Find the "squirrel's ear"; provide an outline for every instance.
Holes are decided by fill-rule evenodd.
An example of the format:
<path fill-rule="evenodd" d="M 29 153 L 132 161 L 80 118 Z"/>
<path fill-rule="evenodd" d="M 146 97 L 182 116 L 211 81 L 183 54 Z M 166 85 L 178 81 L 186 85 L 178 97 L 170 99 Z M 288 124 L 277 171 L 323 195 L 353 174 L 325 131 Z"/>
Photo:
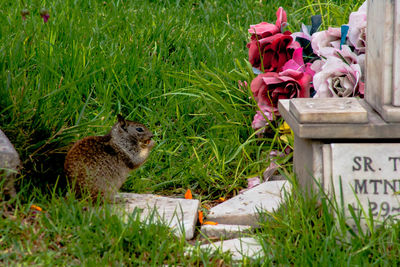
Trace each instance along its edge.
<path fill-rule="evenodd" d="M 122 128 L 125 128 L 126 124 L 126 122 L 124 118 L 121 114 L 118 114 L 117 117 L 118 121 Z"/>

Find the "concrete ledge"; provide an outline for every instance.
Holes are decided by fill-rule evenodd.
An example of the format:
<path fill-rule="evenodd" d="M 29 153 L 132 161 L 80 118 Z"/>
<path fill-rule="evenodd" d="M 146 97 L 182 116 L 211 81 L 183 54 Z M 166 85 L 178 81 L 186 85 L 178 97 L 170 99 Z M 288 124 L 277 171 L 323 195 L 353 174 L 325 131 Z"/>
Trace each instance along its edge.
<path fill-rule="evenodd" d="M 280 100 L 278 105 L 279 111 L 282 116 L 290 126 L 294 132 L 296 136 L 306 139 L 359 139 L 396 139 L 400 138 L 400 123 L 392 123 L 384 121 L 377 112 L 372 109 L 364 100 L 360 100 L 360 104 L 368 111 L 368 122 L 366 123 L 351 124 L 339 123 L 307 123 L 301 124 L 290 110 L 290 100 Z M 313 99 L 314 101 L 318 99 Z"/>
<path fill-rule="evenodd" d="M 384 105 L 382 109 L 382 114 L 383 119 L 389 122 L 400 122 L 400 107 L 397 107 L 389 105 Z"/>

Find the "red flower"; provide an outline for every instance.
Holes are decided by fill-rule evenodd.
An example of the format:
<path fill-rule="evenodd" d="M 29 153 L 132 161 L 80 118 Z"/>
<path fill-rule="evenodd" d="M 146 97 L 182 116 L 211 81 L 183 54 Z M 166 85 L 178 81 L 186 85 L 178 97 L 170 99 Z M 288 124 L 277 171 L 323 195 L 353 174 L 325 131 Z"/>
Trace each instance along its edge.
<path fill-rule="evenodd" d="M 275 34 L 280 32 L 280 30 L 276 25 L 265 22 L 261 22 L 261 23 L 254 25 L 250 25 L 250 29 L 247 31 L 252 34 L 251 39 L 252 40 L 259 40 L 263 38 L 268 37 Z"/>
<path fill-rule="evenodd" d="M 310 97 L 310 83 L 312 80 L 312 76 L 307 73 L 289 69 L 279 73 L 269 72 L 258 75 L 251 83 L 251 89 L 255 98 L 259 105 L 265 105 L 268 107 L 265 111 L 274 113 L 274 115 L 279 115 L 277 107 L 279 99 L 285 99 Z"/>
<path fill-rule="evenodd" d="M 276 13 L 277 19 L 275 25 L 270 23 L 264 22 L 254 25 L 250 25 L 250 29 L 247 31 L 252 34 L 251 39 L 252 40 L 259 40 L 266 37 L 273 35 L 277 33 L 282 32 L 282 28 L 287 24 L 287 17 L 286 13 L 282 7 L 280 7 Z"/>
<path fill-rule="evenodd" d="M 256 25 L 251 25 L 249 31 L 252 35 L 251 38 L 251 42 L 247 44 L 249 51 L 249 60 L 253 67 L 257 68 L 266 72 L 276 71 L 278 72 L 282 70 L 282 66 L 291 58 L 294 50 L 300 47 L 298 43 L 294 41 L 289 32 L 281 33 L 287 22 L 286 13 L 281 6 L 276 13 L 277 19 L 275 25 L 269 23 L 263 22 Z"/>
<path fill-rule="evenodd" d="M 253 66 L 262 70 L 263 67 L 264 72 L 281 71 L 283 66 L 287 61 L 291 59 L 293 54 L 294 50 L 300 47 L 298 43 L 293 41 L 293 39 L 290 35 L 290 32 L 283 33 L 285 34 L 280 33 L 258 40 L 254 40 L 250 42 L 247 46 L 249 49 L 249 61 Z"/>

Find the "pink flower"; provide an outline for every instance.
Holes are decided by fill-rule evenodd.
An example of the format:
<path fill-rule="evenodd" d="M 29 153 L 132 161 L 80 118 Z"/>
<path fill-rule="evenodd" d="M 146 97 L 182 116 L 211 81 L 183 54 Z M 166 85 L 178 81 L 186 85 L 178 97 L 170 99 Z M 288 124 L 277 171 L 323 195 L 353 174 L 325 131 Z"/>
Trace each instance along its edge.
<path fill-rule="evenodd" d="M 349 19 L 349 30 L 348 37 L 349 41 L 355 48 L 358 53 L 365 53 L 366 43 L 366 37 L 367 15 L 367 1 L 365 1 L 362 6 L 361 5 L 357 12 L 353 12 L 351 13 Z"/>
<path fill-rule="evenodd" d="M 282 32 L 282 30 L 287 24 L 287 17 L 286 13 L 282 7 L 279 7 L 276 13 L 277 19 L 275 24 L 278 29 Z"/>
<path fill-rule="evenodd" d="M 299 71 L 288 69 L 279 73 L 269 72 L 258 75 L 251 83 L 251 89 L 256 100 L 260 106 L 265 105 L 265 112 L 274 113 L 275 115 L 279 115 L 277 108 L 279 99 L 289 99 L 299 97 L 309 97 L 310 93 L 310 83 L 312 79 L 312 76 L 306 73 Z"/>
<path fill-rule="evenodd" d="M 45 24 L 46 23 L 47 23 L 50 16 L 48 11 L 46 10 L 48 9 L 42 8 L 40 11 L 40 15 L 42 18 Z"/>
<path fill-rule="evenodd" d="M 306 25 L 302 24 L 302 31 L 300 32 L 296 32 L 291 35 L 294 40 L 296 40 L 296 37 L 300 37 L 305 39 L 311 41 L 312 38 Z"/>
<path fill-rule="evenodd" d="M 290 33 L 281 34 L 280 32 L 276 34 L 259 40 L 254 40 L 247 44 L 247 46 L 249 49 L 249 61 L 253 66 L 262 70 L 262 65 L 265 72 L 275 71 L 279 72 L 287 61 L 292 58 L 293 51 L 301 46 L 298 43 L 293 41 L 293 38 L 289 35 Z"/>
<path fill-rule="evenodd" d="M 312 35 L 311 45 L 315 54 L 319 56 L 320 56 L 320 50 L 325 47 L 329 47 L 340 48 L 341 30 L 340 28 L 331 28 L 331 27 L 327 29 L 329 30 L 324 31 L 316 32 Z"/>
<path fill-rule="evenodd" d="M 319 72 L 315 74 L 313 80 L 314 88 L 316 91 L 316 95 L 313 97 L 350 97 L 359 96 L 363 97 L 364 93 L 364 84 L 361 80 L 362 75 L 360 66 L 357 64 L 349 64 L 340 59 L 336 57 L 329 57 L 321 68 Z"/>
<path fill-rule="evenodd" d="M 248 83 L 246 81 L 242 82 L 241 80 L 238 80 L 238 88 L 245 92 L 247 92 L 248 87 Z"/>
<path fill-rule="evenodd" d="M 298 71 L 306 73 L 310 75 L 310 76 L 314 76 L 315 72 L 311 69 L 311 63 L 306 63 L 305 65 L 303 58 L 303 48 L 299 47 L 301 48 L 298 48 L 294 51 L 292 59 L 288 60 L 285 64 L 282 69 L 284 71 L 289 69 Z"/>
<path fill-rule="evenodd" d="M 253 129 L 257 130 L 262 128 L 269 124 L 266 119 L 266 118 L 270 121 L 274 120 L 275 116 L 274 117 L 275 113 L 278 113 L 278 109 L 276 108 L 272 108 L 272 109 L 268 106 L 259 104 L 258 107 L 259 105 L 260 110 L 257 110 L 257 111 L 253 119 L 252 126 Z M 264 132 L 262 129 L 261 133 Z"/>
<path fill-rule="evenodd" d="M 248 187 L 246 188 L 250 189 L 260 184 L 261 182 L 259 177 L 257 176 L 255 177 L 249 178 L 247 179 L 248 183 Z"/>
<path fill-rule="evenodd" d="M 276 25 L 265 22 L 261 22 L 261 23 L 254 25 L 250 25 L 250 29 L 247 31 L 252 34 L 251 39 L 252 40 L 259 40 L 266 37 L 273 35 L 279 32 L 279 28 Z"/>
<path fill-rule="evenodd" d="M 357 64 L 360 66 L 362 75 L 361 77 L 361 81 L 364 81 L 364 77 L 365 61 L 365 54 L 360 54 L 358 55 L 352 51 L 350 47 L 347 45 L 342 45 L 342 49 L 341 50 L 336 48 L 330 47 L 325 47 L 320 50 L 320 52 L 321 56 L 325 58 L 334 57 L 345 61 L 349 65 L 353 64 Z M 322 60 L 322 64 L 317 62 L 320 60 L 313 62 L 313 66 L 312 69 L 317 72 L 319 72 L 321 68 L 325 61 L 326 60 Z"/>
<path fill-rule="evenodd" d="M 277 19 L 275 25 L 270 23 L 264 22 L 254 25 L 250 25 L 250 29 L 247 31 L 252 34 L 251 39 L 252 40 L 259 40 L 266 37 L 273 35 L 282 31 L 282 29 L 287 23 L 287 17 L 286 13 L 282 7 L 279 7 L 276 13 Z"/>

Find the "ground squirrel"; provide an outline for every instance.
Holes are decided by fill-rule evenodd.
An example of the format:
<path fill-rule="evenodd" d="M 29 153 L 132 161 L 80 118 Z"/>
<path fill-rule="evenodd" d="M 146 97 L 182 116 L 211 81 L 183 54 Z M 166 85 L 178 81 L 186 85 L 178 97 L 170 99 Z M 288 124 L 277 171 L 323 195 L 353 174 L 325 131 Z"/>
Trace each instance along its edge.
<path fill-rule="evenodd" d="M 72 147 L 67 154 L 64 166 L 65 172 L 70 181 L 74 186 L 75 190 L 78 194 L 87 191 L 93 197 L 97 197 L 99 194 L 109 199 L 116 193 L 125 181 L 130 171 L 137 168 L 144 163 L 154 145 L 153 135 L 144 125 L 132 121 L 126 120 L 120 115 L 118 115 L 118 122 L 114 125 L 109 133 L 103 136 L 90 136 L 76 142 Z"/>

